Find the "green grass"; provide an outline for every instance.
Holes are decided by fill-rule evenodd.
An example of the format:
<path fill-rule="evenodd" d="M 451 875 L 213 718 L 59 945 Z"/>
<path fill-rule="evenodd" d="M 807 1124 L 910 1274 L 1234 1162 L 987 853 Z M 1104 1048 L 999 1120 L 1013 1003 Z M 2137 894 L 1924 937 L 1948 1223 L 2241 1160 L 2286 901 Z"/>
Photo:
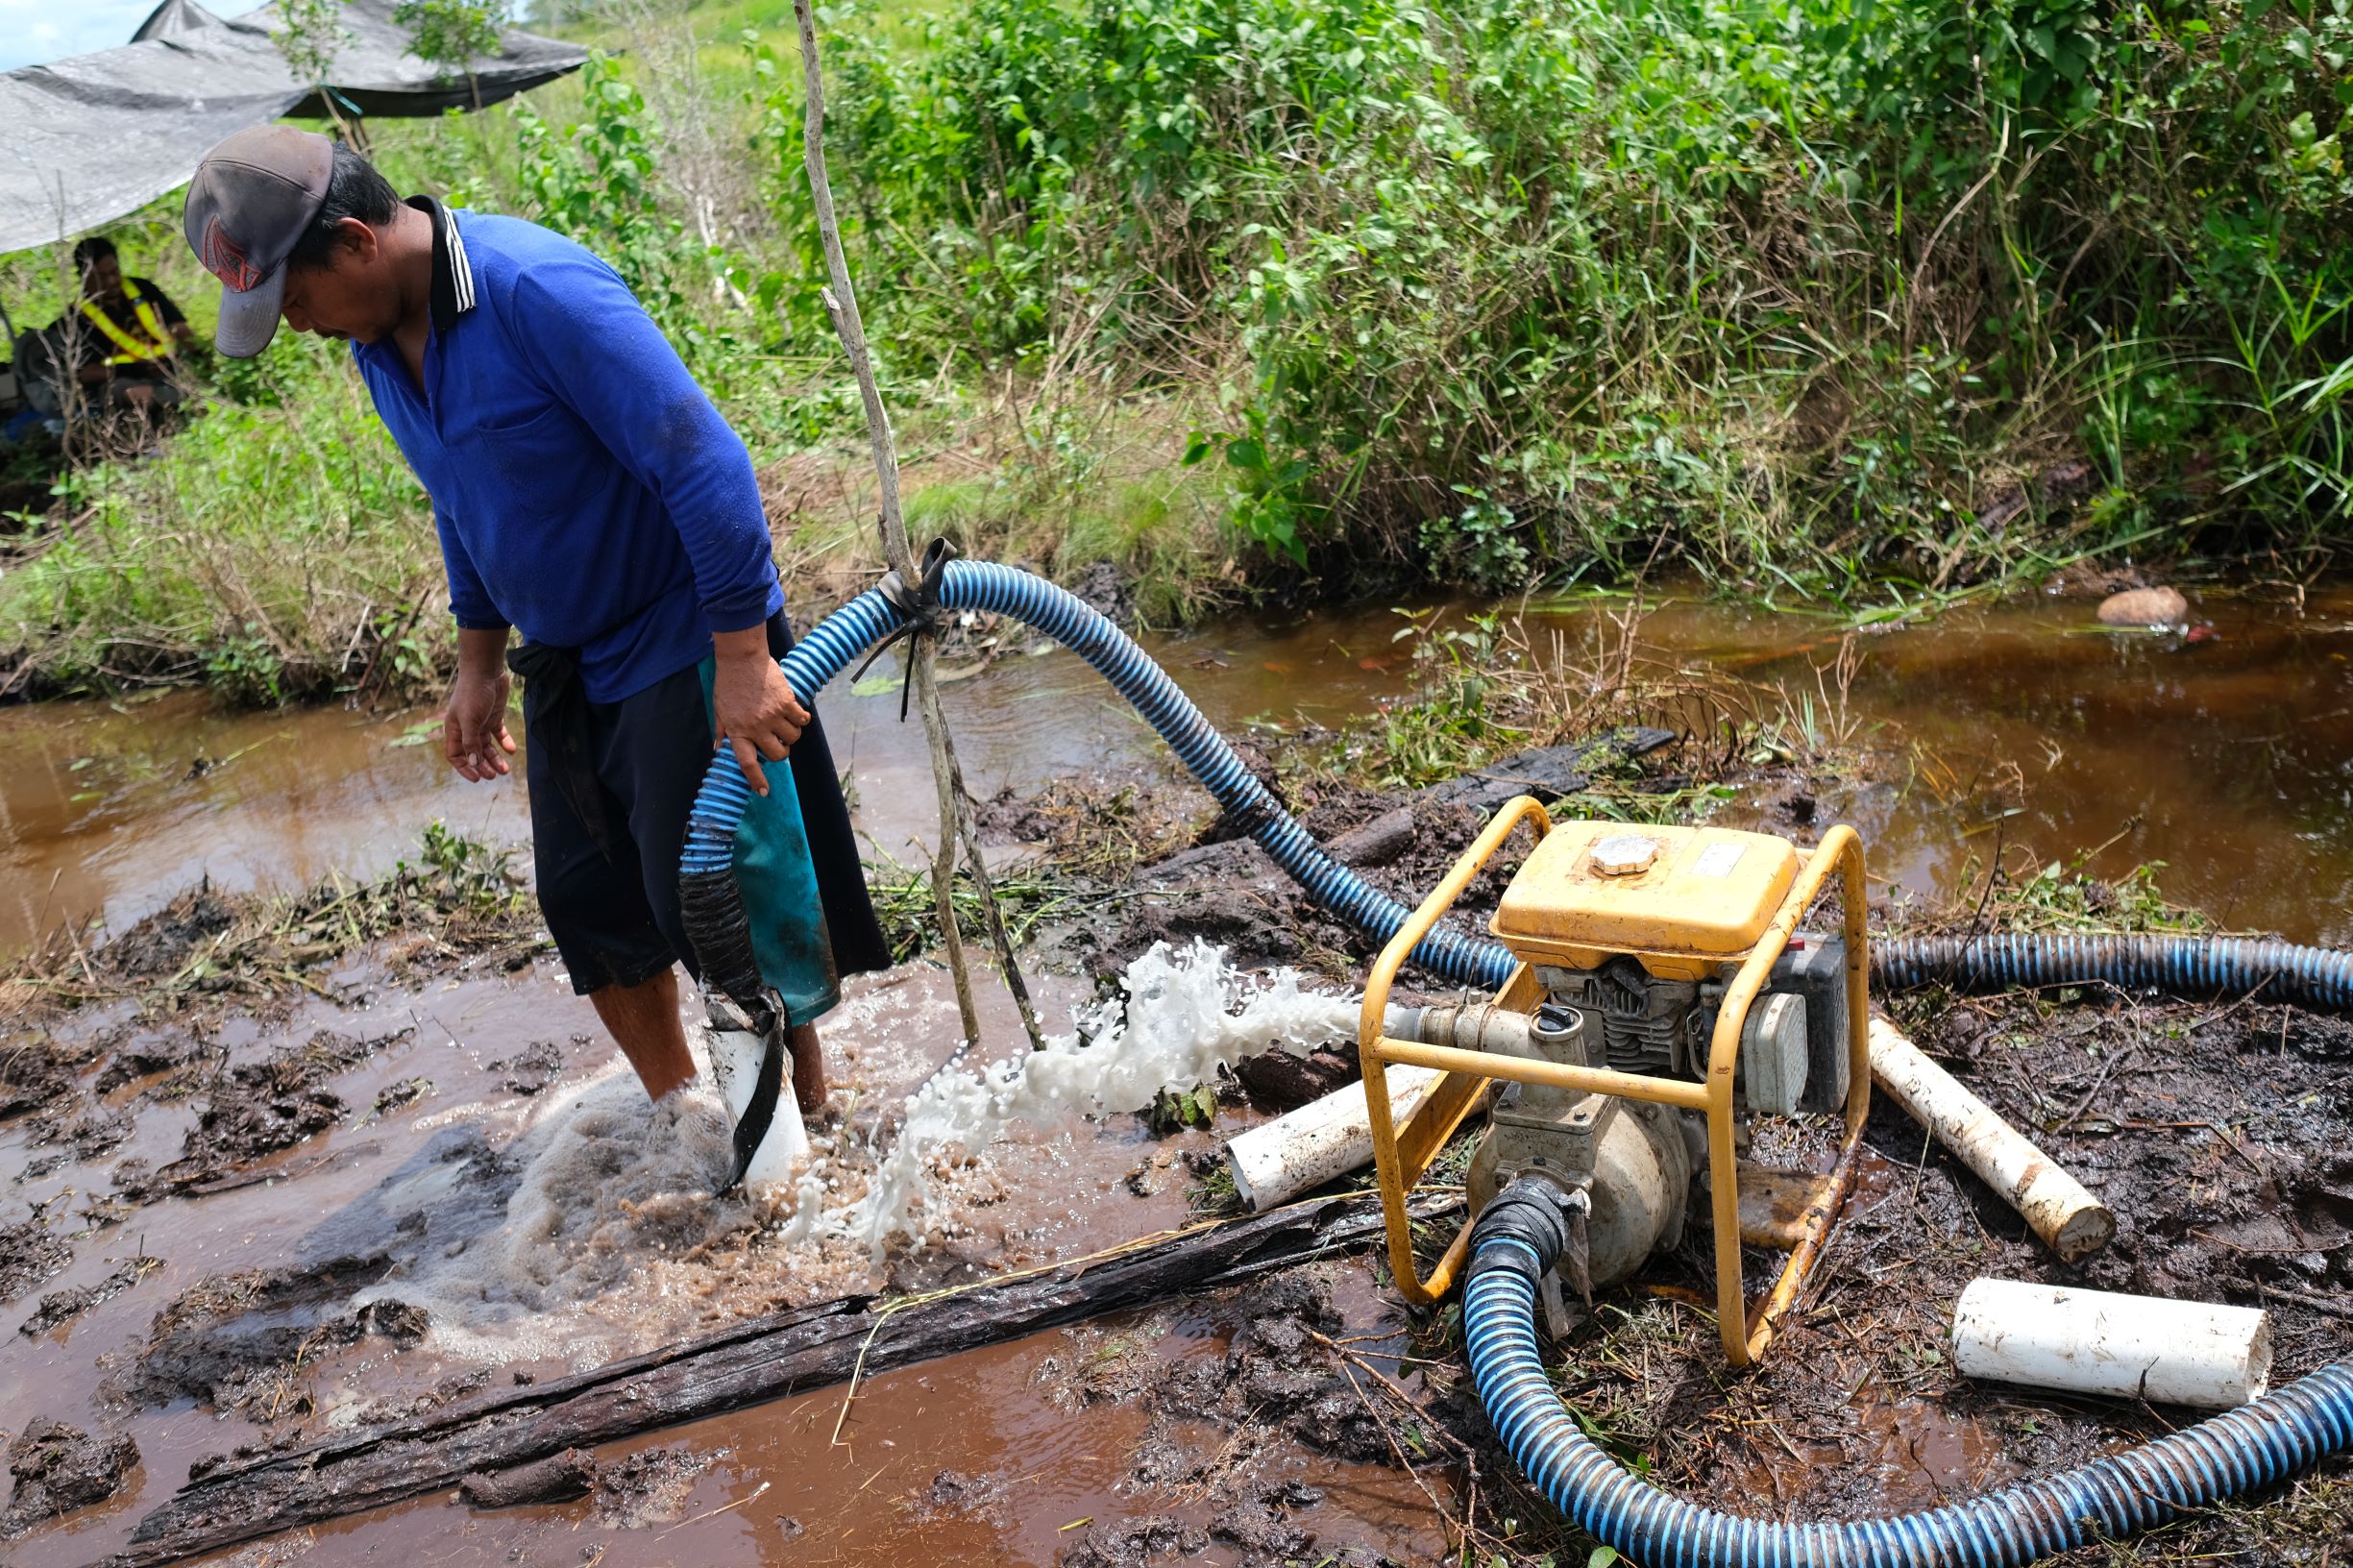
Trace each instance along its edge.
<path fill-rule="evenodd" d="M 743 56 L 743 34 L 752 31 L 784 50 L 792 50 L 797 29 L 790 0 L 693 0 L 659 12 L 662 25 L 692 34 L 697 62 L 705 76 L 729 102 L 751 88 L 754 81 Z M 870 0 L 865 5 L 821 6 L 821 27 L 830 30 L 846 24 L 874 31 L 911 44 L 920 37 L 926 20 L 949 9 L 939 0 Z M 550 28 L 550 33 L 625 56 L 642 40 L 638 18 L 593 15 Z"/>
<path fill-rule="evenodd" d="M 302 340 L 273 351 L 269 377 L 248 387 L 249 402 L 226 402 L 165 444 L 159 457 L 128 466 L 99 466 L 65 476 L 60 524 L 37 553 L 0 578 L 0 639 L 26 649 L 44 681 L 63 684 L 207 679 L 235 699 L 261 704 L 320 696 L 371 679 L 372 689 L 394 694 L 426 682 L 448 655 L 439 556 L 422 490 L 370 408 L 366 395 L 335 346 Z"/>
<path fill-rule="evenodd" d="M 928 869 L 904 865 L 887 858 L 867 864 L 867 881 L 895 962 L 905 962 L 929 950 L 938 941 L 936 903 Z M 1017 948 L 1026 944 L 1043 923 L 1078 919 L 1102 906 L 1109 895 L 1091 892 L 1050 870 L 1017 870 L 995 875 L 992 883 L 1009 938 Z M 985 951 L 990 941 L 978 894 L 967 872 L 956 879 L 953 897 L 961 937 L 976 951 Z"/>

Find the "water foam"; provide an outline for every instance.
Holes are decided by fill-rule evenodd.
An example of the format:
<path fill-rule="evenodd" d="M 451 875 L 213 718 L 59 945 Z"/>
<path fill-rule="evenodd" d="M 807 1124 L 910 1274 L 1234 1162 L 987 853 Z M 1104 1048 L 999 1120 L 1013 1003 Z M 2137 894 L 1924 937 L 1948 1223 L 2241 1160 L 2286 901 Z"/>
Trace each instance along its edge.
<path fill-rule="evenodd" d="M 823 1161 L 801 1178 L 793 1213 L 780 1230 L 787 1241 L 836 1234 L 863 1242 L 878 1262 L 894 1236 L 919 1246 L 940 1216 L 932 1177 L 943 1157 L 978 1153 L 1017 1122 L 1046 1130 L 1071 1111 L 1096 1115 L 1142 1111 L 1164 1090 L 1182 1090 L 1211 1081 L 1244 1056 L 1277 1045 L 1302 1054 L 1319 1042 L 1354 1033 L 1358 1005 L 1352 1000 L 1304 991 L 1299 972 L 1286 968 L 1261 978 L 1227 965 L 1224 949 L 1197 940 L 1185 948 L 1158 943 L 1123 971 L 1120 995 L 1081 1015 L 1076 1032 L 1048 1039 L 1046 1048 L 974 1070 L 952 1068 L 934 1075 L 910 1100 L 897 1136 L 857 1199 L 830 1208 Z"/>
<path fill-rule="evenodd" d="M 714 1200 L 708 1191 L 729 1164 L 729 1122 L 707 1075 L 654 1105 L 620 1063 L 538 1108 L 499 1160 L 520 1178 L 500 1226 L 455 1248 L 408 1259 L 359 1300 L 393 1299 L 426 1309 L 434 1349 L 473 1360 L 561 1360 L 581 1365 L 676 1331 L 683 1316 L 738 1315 L 763 1294 L 801 1296 L 870 1288 L 890 1243 L 902 1237 L 914 1251 L 954 1223 L 957 1201 L 978 1180 L 974 1163 L 1018 1123 L 1053 1136 L 1074 1113 L 1099 1116 L 1144 1110 L 1160 1091 L 1210 1082 L 1242 1057 L 1278 1045 L 1297 1052 L 1354 1033 L 1356 1003 L 1308 991 L 1295 970 L 1254 976 L 1228 966 L 1223 949 L 1198 941 L 1186 947 L 1156 946 L 1126 967 L 1117 997 L 1079 1012 L 1074 1032 L 1050 1039 L 1047 1047 L 976 1069 L 954 1066 L 932 1075 L 907 1101 L 895 1130 L 821 1135 L 788 1190 Z"/>
<path fill-rule="evenodd" d="M 754 1222 L 759 1212 L 744 1198 L 711 1199 L 708 1191 L 726 1171 L 731 1152 L 729 1123 L 705 1073 L 687 1088 L 650 1104 L 635 1075 L 619 1064 L 549 1101 L 502 1157 L 521 1181 L 506 1203 L 504 1223 L 458 1247 L 404 1260 L 388 1278 L 356 1298 L 358 1304 L 389 1298 L 426 1309 L 439 1348 L 478 1360 L 594 1357 L 604 1347 L 603 1326 L 566 1311 L 616 1291 L 650 1260 L 705 1243 L 715 1235 Z"/>

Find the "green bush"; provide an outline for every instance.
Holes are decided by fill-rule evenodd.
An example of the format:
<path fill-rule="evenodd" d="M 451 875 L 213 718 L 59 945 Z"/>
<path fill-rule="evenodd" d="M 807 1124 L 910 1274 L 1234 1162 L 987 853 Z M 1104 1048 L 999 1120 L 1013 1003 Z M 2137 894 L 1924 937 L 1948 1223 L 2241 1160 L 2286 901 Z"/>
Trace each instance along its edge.
<path fill-rule="evenodd" d="M 834 177 L 868 309 L 897 355 L 983 371 L 1089 359 L 1141 386 L 1220 373 L 1226 424 L 1201 432 L 1188 456 L 1221 467 L 1238 529 L 1294 563 L 1369 549 L 1491 588 L 1517 570 L 1494 522 L 1538 574 L 1637 564 L 1658 545 L 1742 581 L 1794 574 L 1814 588 L 1889 575 L 1939 587 L 2155 532 L 2314 546 L 2344 519 L 2348 183 L 2341 156 L 2353 27 L 2344 0 L 2123 7 L 2082 0 L 979 0 L 937 19 L 918 46 L 853 32 L 832 44 Z M 765 135 L 775 154 L 772 200 L 802 259 L 793 309 L 808 314 L 821 272 L 800 170 L 798 74 L 769 61 Z M 1997 502 L 2020 495 L 2039 513 L 2038 469 L 2071 452 L 2093 459 L 2098 492 L 2066 534 Z"/>
<path fill-rule="evenodd" d="M 1111 558 L 1140 574 L 1144 613 L 1167 617 L 1243 577 L 1338 592 L 1411 571 L 1487 595 L 1682 561 L 1739 590 L 1923 600 L 2118 549 L 2326 555 L 2353 508 L 2353 179 L 2345 168 L 2353 0 L 971 0 L 922 21 L 825 12 L 833 182 L 885 396 L 900 418 L 918 525 L 1066 573 Z M 429 687 L 449 649 L 425 501 L 336 351 L 286 335 L 262 363 L 211 368 L 217 402 L 155 461 L 68 475 L 54 544 L 0 579 L 0 646 L 25 646 L 47 683 L 200 677 L 264 703 L 351 685 Z M 717 106 L 755 158 L 760 188 L 732 225 L 688 210 L 663 163 L 674 141 L 642 90 L 651 64 L 597 56 L 576 79 L 493 112 L 381 128 L 378 149 L 398 183 L 547 222 L 615 261 L 779 484 L 788 560 L 857 550 L 871 521 L 852 482 L 863 418 L 821 298 L 825 274 L 803 168 L 800 62 L 748 38 L 749 104 Z M 167 198 L 126 228 L 127 252 L 205 317 L 210 303 Z M 0 263 L 0 289 L 32 319 L 63 306 L 63 248 Z"/>

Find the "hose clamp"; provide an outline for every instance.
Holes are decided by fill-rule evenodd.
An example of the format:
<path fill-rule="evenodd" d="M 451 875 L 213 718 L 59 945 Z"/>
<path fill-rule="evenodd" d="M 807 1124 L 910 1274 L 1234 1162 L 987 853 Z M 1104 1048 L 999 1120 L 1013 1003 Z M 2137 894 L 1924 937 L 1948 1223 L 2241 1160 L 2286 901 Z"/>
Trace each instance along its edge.
<path fill-rule="evenodd" d="M 1469 1248 L 1474 1272 L 1497 1267 L 1521 1274 L 1536 1285 L 1564 1260 L 1573 1239 L 1581 1239 L 1591 1199 L 1582 1188 L 1566 1188 L 1542 1176 L 1524 1176 L 1507 1186 L 1483 1208 L 1472 1228 Z M 1486 1250 L 1485 1243 L 1506 1239 L 1518 1245 Z"/>

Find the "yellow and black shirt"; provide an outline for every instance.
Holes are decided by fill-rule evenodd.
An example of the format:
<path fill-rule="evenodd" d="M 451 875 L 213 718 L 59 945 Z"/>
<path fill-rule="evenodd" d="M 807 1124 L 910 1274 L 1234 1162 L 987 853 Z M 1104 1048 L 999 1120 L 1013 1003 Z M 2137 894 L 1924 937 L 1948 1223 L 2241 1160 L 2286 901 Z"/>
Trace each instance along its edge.
<path fill-rule="evenodd" d="M 77 307 L 81 320 L 76 323 L 81 366 L 110 362 L 120 377 L 159 373 L 174 350 L 172 329 L 186 319 L 175 303 L 152 280 L 125 276 L 122 296 L 112 301 L 83 300 Z"/>

